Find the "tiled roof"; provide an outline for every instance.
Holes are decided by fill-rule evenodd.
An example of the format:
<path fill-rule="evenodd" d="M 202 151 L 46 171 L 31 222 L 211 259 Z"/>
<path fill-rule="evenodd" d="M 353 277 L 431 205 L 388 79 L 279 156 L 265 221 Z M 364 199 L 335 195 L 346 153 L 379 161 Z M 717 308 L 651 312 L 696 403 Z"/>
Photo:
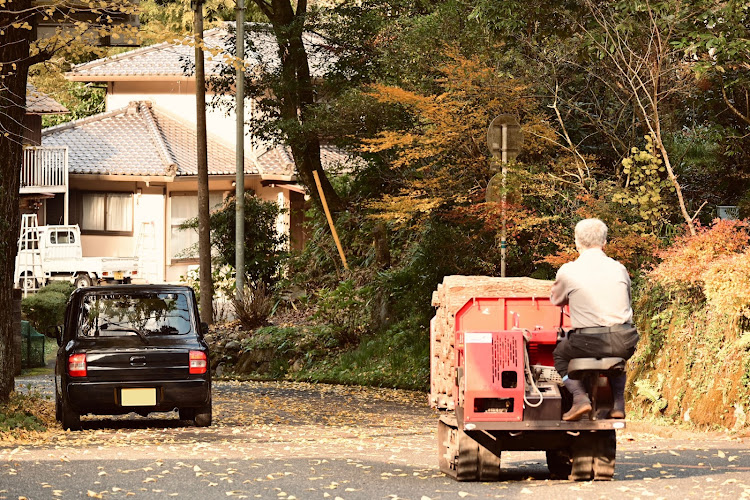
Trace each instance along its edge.
<path fill-rule="evenodd" d="M 294 176 L 295 168 L 294 160 L 289 146 L 277 145 L 257 155 L 257 163 L 260 171 L 263 176 Z M 356 165 L 360 164 L 362 160 L 348 154 L 343 150 L 331 145 L 325 144 L 321 146 L 321 162 L 324 170 L 334 173 L 340 173 L 345 171 L 349 171 Z"/>
<path fill-rule="evenodd" d="M 192 77 L 192 69 L 186 72 L 186 67 L 192 68 L 194 61 L 193 37 L 173 42 L 166 42 L 141 48 L 74 66 L 65 76 L 74 81 L 112 81 L 124 78 L 131 79 L 161 77 Z M 246 63 L 250 71 L 260 66 L 272 68 L 278 65 L 278 46 L 269 25 L 258 23 L 247 23 L 247 38 L 250 42 L 246 46 Z M 221 63 L 228 52 L 226 47 L 233 35 L 234 23 L 226 23 L 220 27 L 208 30 L 204 33 L 205 49 L 205 70 L 207 76 L 218 75 Z M 321 76 L 333 58 L 333 54 L 320 36 L 307 32 L 304 37 L 313 76 Z"/>
<path fill-rule="evenodd" d="M 175 118 L 146 102 L 131 102 L 128 107 L 55 126 L 43 130 L 42 144 L 46 146 L 69 146 L 69 173 L 74 174 L 143 175 L 165 176 L 197 175 L 196 134 L 194 125 Z M 208 157 L 209 175 L 235 174 L 235 150 L 216 137 L 208 136 Z M 246 174 L 257 174 L 258 170 L 250 158 L 245 158 L 245 170 Z"/>
<path fill-rule="evenodd" d="M 69 112 L 69 110 L 59 103 L 47 95 L 39 91 L 32 84 L 27 84 L 26 89 L 26 114 L 64 114 Z"/>
<path fill-rule="evenodd" d="M 42 131 L 42 145 L 47 146 L 69 146 L 69 174 L 98 174 L 132 176 L 188 176 L 197 175 L 197 145 L 195 124 L 174 117 L 148 102 L 130 102 L 127 107 L 48 128 Z M 290 150 L 287 146 L 278 145 L 255 153 L 255 160 L 245 156 L 245 174 L 260 174 L 261 178 L 285 178 L 289 181 L 295 180 L 295 166 Z M 209 133 L 208 138 L 208 166 L 210 175 L 232 175 L 236 174 L 235 148 Z M 321 160 L 325 170 L 338 171 L 350 169 L 358 161 L 342 150 L 330 145 L 321 145 Z"/>

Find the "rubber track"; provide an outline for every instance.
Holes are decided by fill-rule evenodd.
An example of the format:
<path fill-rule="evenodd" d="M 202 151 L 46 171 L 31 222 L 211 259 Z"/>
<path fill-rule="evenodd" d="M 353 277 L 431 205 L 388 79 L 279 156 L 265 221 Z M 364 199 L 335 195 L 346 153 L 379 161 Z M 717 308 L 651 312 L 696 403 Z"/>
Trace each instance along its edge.
<path fill-rule="evenodd" d="M 479 447 L 478 443 L 465 434 L 461 429 L 457 429 L 458 444 L 458 455 L 456 458 L 456 479 L 459 481 L 477 481 L 479 478 Z"/>
<path fill-rule="evenodd" d="M 574 481 L 589 480 L 611 480 L 614 474 L 616 451 L 616 437 L 615 430 L 609 431 L 598 431 L 581 435 L 573 445 L 572 469 L 569 479 Z"/>
<path fill-rule="evenodd" d="M 479 480 L 482 481 L 496 481 L 500 479 L 501 458 L 479 444 L 478 462 Z"/>
<path fill-rule="evenodd" d="M 612 431 L 601 431 L 597 432 L 598 438 L 596 443 L 597 452 L 593 462 L 593 471 L 595 480 L 612 480 L 614 474 L 616 453 L 616 434 L 613 429 Z"/>
<path fill-rule="evenodd" d="M 461 430 L 457 428 L 440 421 L 438 432 L 439 463 L 441 472 L 452 477 L 458 481 L 497 481 L 500 477 L 500 458 L 479 444 Z"/>

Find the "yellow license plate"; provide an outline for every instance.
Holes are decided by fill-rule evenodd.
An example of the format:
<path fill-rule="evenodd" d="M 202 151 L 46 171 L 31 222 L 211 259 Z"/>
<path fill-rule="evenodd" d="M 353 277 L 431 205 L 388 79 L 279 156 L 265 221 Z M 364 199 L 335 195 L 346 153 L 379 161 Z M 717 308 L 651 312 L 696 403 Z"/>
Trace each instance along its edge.
<path fill-rule="evenodd" d="M 114 279 L 117 280 L 123 280 L 124 276 L 124 273 L 122 272 L 114 272 Z"/>
<path fill-rule="evenodd" d="M 156 406 L 156 388 L 139 388 L 127 389 L 123 388 L 121 391 L 121 406 Z"/>

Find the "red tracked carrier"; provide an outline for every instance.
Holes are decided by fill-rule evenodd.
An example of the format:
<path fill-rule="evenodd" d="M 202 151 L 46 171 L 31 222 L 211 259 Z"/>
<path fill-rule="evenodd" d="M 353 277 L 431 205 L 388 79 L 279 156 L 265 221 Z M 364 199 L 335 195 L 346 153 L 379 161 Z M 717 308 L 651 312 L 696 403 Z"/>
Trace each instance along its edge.
<path fill-rule="evenodd" d="M 458 376 L 454 393 L 457 397 L 456 406 L 463 408 L 463 421 L 469 422 L 523 421 L 524 407 L 524 373 L 525 355 L 524 338 L 528 342 L 529 364 L 541 369 L 552 370 L 552 352 L 556 343 L 558 327 L 567 325 L 559 307 L 552 304 L 548 298 L 525 297 L 499 298 L 472 298 L 456 314 L 456 355 L 455 364 Z"/>
<path fill-rule="evenodd" d="M 453 360 L 451 367 L 452 391 L 455 415 L 443 415 L 438 422 L 438 452 L 440 471 L 460 481 L 490 481 L 499 479 L 501 474 L 501 455 L 503 451 L 528 450 L 545 451 L 551 477 L 578 480 L 608 480 L 613 478 L 616 452 L 615 429 L 625 428 L 625 421 L 607 418 L 612 398 L 593 398 L 592 412 L 580 420 L 562 421 L 563 414 L 570 406 L 571 398 L 561 386 L 559 374 L 554 370 L 552 353 L 556 345 L 559 327 L 569 327 L 567 316 L 547 298 L 525 297 L 487 297 L 469 299 L 455 314 L 455 334 L 450 352 Z M 610 390 L 606 378 L 594 370 L 587 379 L 606 393 Z M 432 368 L 442 370 L 437 375 L 447 382 L 443 364 L 435 363 Z M 444 342 L 435 342 L 436 348 L 447 350 Z"/>

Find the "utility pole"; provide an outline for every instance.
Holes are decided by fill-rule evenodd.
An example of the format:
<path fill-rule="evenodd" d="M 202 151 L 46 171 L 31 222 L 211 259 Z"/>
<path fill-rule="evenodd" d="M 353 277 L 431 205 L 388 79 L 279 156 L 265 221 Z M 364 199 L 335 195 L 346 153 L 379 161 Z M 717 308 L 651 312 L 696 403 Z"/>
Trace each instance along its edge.
<path fill-rule="evenodd" d="M 491 170 L 496 172 L 499 159 L 501 172 L 495 174 L 489 183 L 487 188 L 486 201 L 501 202 L 501 216 L 502 224 L 500 238 L 501 264 L 501 277 L 506 277 L 507 237 L 507 219 L 506 215 L 507 193 L 507 163 L 515 159 L 520 151 L 523 141 L 523 136 L 519 122 L 514 115 L 506 114 L 501 114 L 491 121 L 487 136 L 489 150 L 493 157 L 491 161 Z"/>
<path fill-rule="evenodd" d="M 206 122 L 205 87 L 205 74 L 203 48 L 203 0 L 194 0 L 190 3 L 194 11 L 195 56 L 195 63 L 197 150 L 198 192 L 198 223 L 199 246 L 200 311 L 202 322 L 213 323 L 213 289 L 211 265 L 210 223 L 208 177 L 207 143 Z"/>
<path fill-rule="evenodd" d="M 244 78 L 245 74 L 244 67 L 244 32 L 245 10 L 244 0 L 237 0 L 236 15 L 236 55 L 237 59 L 236 78 L 236 193 L 236 216 L 235 263 L 236 285 L 236 300 L 241 301 L 243 297 L 245 284 L 244 245 L 245 224 L 244 173 Z"/>

